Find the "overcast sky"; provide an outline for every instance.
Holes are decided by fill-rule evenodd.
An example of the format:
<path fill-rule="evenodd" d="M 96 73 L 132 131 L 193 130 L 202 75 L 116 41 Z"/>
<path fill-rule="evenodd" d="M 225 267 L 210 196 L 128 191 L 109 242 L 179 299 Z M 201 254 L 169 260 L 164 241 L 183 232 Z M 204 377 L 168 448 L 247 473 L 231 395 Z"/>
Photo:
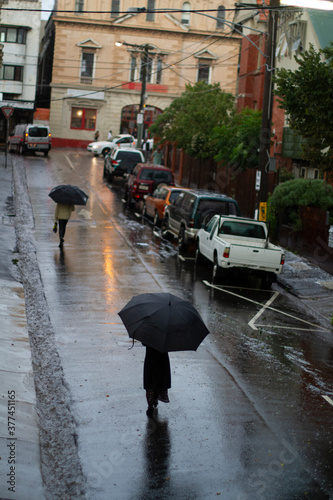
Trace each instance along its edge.
<path fill-rule="evenodd" d="M 54 0 L 42 0 L 42 9 L 47 9 L 52 10 L 54 5 Z M 41 18 L 44 20 L 48 19 L 50 12 L 42 12 L 42 14 Z"/>

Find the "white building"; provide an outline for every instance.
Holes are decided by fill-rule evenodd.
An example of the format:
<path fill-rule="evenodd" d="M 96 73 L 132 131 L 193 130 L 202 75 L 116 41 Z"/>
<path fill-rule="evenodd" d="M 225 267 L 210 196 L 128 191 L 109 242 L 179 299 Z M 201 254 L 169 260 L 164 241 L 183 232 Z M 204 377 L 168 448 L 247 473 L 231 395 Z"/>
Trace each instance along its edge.
<path fill-rule="evenodd" d="M 0 28 L 0 42 L 3 46 L 3 63 L 0 69 L 0 107 L 7 106 L 14 108 L 14 112 L 10 118 L 9 129 L 15 124 L 32 122 L 35 102 L 39 46 L 41 19 L 41 2 L 37 0 L 9 0 L 2 4 Z M 1 112 L 0 119 L 0 143 L 4 143 L 6 135 L 6 120 Z"/>

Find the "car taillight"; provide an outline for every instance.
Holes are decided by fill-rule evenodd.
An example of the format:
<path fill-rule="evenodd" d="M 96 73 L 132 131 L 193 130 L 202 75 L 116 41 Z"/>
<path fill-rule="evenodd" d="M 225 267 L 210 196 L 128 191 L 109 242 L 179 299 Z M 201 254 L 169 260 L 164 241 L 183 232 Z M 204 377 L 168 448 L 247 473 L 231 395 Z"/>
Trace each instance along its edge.
<path fill-rule="evenodd" d="M 24 140 L 27 141 L 28 137 L 28 133 L 25 133 L 24 136 Z"/>
<path fill-rule="evenodd" d="M 283 254 L 282 253 L 281 258 L 280 265 L 284 265 L 285 261 L 285 255 Z"/>
<path fill-rule="evenodd" d="M 188 226 L 189 224 L 189 227 L 193 228 L 194 226 L 194 219 L 190 219 L 189 222 Z"/>
<path fill-rule="evenodd" d="M 114 160 L 111 161 L 112 165 L 116 166 L 120 163 L 118 161 Z"/>
<path fill-rule="evenodd" d="M 224 258 L 229 258 L 230 251 L 230 247 L 226 247 L 224 250 L 223 255 Z"/>

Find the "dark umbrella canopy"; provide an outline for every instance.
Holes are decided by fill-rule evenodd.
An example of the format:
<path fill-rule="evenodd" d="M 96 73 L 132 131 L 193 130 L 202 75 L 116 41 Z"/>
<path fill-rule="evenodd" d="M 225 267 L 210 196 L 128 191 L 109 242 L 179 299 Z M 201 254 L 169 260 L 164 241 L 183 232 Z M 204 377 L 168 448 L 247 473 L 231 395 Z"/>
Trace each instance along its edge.
<path fill-rule="evenodd" d="M 74 205 L 86 205 L 88 199 L 88 195 L 81 190 L 81 189 L 76 186 L 71 185 L 67 184 L 68 185 L 60 185 L 55 187 L 50 191 L 49 195 L 56 203 Z"/>
<path fill-rule="evenodd" d="M 134 296 L 122 310 L 118 313 L 122 320 L 131 338 L 141 341 L 144 344 L 154 348 L 161 352 L 179 351 L 186 350 L 196 350 L 202 341 L 209 332 L 200 315 L 191 303 L 169 293 L 147 293 Z"/>

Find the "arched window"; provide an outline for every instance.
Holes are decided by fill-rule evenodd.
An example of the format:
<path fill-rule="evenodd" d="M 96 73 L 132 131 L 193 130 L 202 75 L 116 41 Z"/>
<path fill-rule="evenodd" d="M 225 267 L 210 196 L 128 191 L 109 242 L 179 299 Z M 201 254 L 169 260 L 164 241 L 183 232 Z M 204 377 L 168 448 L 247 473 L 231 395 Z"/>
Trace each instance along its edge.
<path fill-rule="evenodd" d="M 221 4 L 218 8 L 217 15 L 218 21 L 217 19 L 216 29 L 223 29 L 225 24 L 224 22 L 225 20 L 225 7 L 222 5 Z"/>
<path fill-rule="evenodd" d="M 191 6 L 189 2 L 184 2 L 182 8 L 181 23 L 185 25 L 189 25 L 190 23 L 190 17 L 191 13 L 190 12 Z"/>

